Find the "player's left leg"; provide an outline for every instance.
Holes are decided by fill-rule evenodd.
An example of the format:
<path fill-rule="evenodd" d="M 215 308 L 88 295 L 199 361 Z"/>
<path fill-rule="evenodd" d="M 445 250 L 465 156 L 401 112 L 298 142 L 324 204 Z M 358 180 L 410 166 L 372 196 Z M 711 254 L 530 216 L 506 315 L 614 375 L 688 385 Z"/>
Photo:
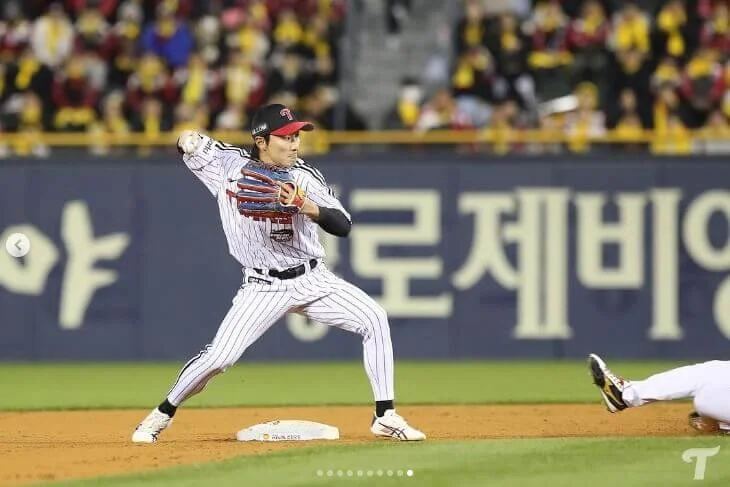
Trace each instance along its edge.
<path fill-rule="evenodd" d="M 709 361 L 702 363 L 680 367 L 650 376 L 644 380 L 631 381 L 623 393 L 623 399 L 629 406 L 640 406 L 649 402 L 664 401 L 696 397 L 702 389 L 709 385 L 723 385 L 730 389 L 730 361 Z"/>
<path fill-rule="evenodd" d="M 383 308 L 364 292 L 352 284 L 338 277 L 322 266 L 313 272 L 316 276 L 316 285 L 308 289 L 304 286 L 299 297 L 302 312 L 311 319 L 323 324 L 334 326 L 361 335 L 363 340 L 363 359 L 366 373 L 370 381 L 375 401 L 376 412 L 370 429 L 374 434 L 409 441 L 425 439 L 425 434 L 409 425 L 404 419 L 395 412 L 394 401 L 394 366 L 393 351 L 387 314 Z"/>

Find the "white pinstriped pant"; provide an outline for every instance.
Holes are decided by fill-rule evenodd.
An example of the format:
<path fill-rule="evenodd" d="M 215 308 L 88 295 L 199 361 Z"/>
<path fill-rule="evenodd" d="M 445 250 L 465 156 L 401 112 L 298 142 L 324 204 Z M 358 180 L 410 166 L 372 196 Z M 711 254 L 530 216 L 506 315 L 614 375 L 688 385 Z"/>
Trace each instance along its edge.
<path fill-rule="evenodd" d="M 730 361 L 719 361 L 715 360 L 677 368 L 653 375 L 644 380 L 638 381 L 631 381 L 631 385 L 623 391 L 623 400 L 634 407 L 657 401 L 666 401 L 687 398 L 693 398 L 695 410 L 701 415 L 715 419 L 730 427 Z"/>
<path fill-rule="evenodd" d="M 210 379 L 235 364 L 249 346 L 259 338 L 279 319 L 288 312 L 299 312 L 322 324 L 334 326 L 361 335 L 363 339 L 364 366 L 376 401 L 394 399 L 394 374 L 392 345 L 388 320 L 385 310 L 362 290 L 335 275 L 321 263 L 316 268 L 294 279 L 282 280 L 260 275 L 248 270 L 244 271 L 244 284 L 233 300 L 233 304 L 221 324 L 212 343 L 207 346 L 184 366 L 167 397 L 170 403 L 177 406 L 192 396 L 202 391 Z M 272 284 L 248 282 L 249 277 L 265 279 Z"/>

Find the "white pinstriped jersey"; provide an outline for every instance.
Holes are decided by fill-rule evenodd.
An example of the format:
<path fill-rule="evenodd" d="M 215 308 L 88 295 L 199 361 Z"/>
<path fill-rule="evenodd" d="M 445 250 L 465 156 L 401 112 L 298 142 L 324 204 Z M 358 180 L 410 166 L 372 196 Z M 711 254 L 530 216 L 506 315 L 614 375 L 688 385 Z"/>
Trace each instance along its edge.
<path fill-rule="evenodd" d="M 319 226 L 307 216 L 299 214 L 292 217 L 291 222 L 281 223 L 269 220 L 257 221 L 239 214 L 236 201 L 227 195 L 226 190 L 237 191 L 236 181 L 242 177 L 240 169 L 251 161 L 249 153 L 243 149 L 223 143 L 202 135 L 203 139 L 195 153 L 183 155 L 183 160 L 188 167 L 205 185 L 217 200 L 223 229 L 228 242 L 230 254 L 244 267 L 283 270 L 303 263 L 313 258 L 318 259 L 325 258 L 324 249 L 319 240 Z M 327 184 L 320 171 L 299 159 L 290 170 L 296 182 L 307 193 L 307 197 L 318 206 L 333 208 L 343 212 L 350 219 L 349 215 Z"/>

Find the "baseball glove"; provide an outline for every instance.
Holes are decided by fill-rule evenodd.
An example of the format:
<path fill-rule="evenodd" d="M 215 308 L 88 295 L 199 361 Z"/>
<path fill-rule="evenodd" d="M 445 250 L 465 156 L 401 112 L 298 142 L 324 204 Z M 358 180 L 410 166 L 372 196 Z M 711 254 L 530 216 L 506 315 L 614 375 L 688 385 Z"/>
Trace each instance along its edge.
<path fill-rule="evenodd" d="M 242 177 L 237 180 L 238 192 L 227 190 L 228 196 L 237 199 L 239 213 L 244 216 L 256 218 L 286 218 L 298 213 L 306 202 L 306 193 L 298 186 L 293 177 L 288 171 L 271 166 L 250 163 L 241 169 Z M 291 190 L 291 196 L 286 200 L 278 183 L 289 186 Z"/>
<path fill-rule="evenodd" d="M 688 420 L 690 427 L 702 433 L 720 433 L 718 420 L 716 420 L 699 415 L 696 411 L 692 411 L 689 415 Z"/>

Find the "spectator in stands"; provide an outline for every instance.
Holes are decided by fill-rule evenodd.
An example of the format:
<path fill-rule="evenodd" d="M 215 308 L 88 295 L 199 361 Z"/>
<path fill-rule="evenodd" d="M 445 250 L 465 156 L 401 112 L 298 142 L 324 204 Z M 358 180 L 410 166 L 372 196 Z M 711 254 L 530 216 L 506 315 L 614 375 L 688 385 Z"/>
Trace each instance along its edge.
<path fill-rule="evenodd" d="M 109 67 L 108 84 L 111 89 L 122 88 L 127 87 L 131 76 L 136 70 L 139 61 L 134 41 L 130 39 L 122 39 L 115 47 L 114 51 L 109 60 Z"/>
<path fill-rule="evenodd" d="M 100 9 L 93 6 L 88 6 L 79 12 L 75 25 L 75 29 L 77 36 L 77 49 L 84 50 L 105 51 L 109 45 L 108 37 L 111 33 L 111 27 L 102 13 Z M 108 52 L 103 52 L 102 55 L 107 56 Z"/>
<path fill-rule="evenodd" d="M 88 82 L 93 90 L 100 94 L 104 92 L 107 86 L 108 72 L 108 62 L 99 55 L 98 51 L 88 50 L 73 55 L 82 61 Z"/>
<path fill-rule="evenodd" d="M 518 19 L 514 14 L 507 12 L 499 16 L 499 26 L 494 35 L 490 37 L 488 44 L 490 49 L 493 53 L 496 66 L 496 73 L 499 77 L 504 87 L 496 85 L 494 96 L 500 100 L 516 100 L 524 107 L 531 103 L 535 96 L 534 82 L 527 66 L 527 59 L 529 48 L 529 41 L 523 33 Z"/>
<path fill-rule="evenodd" d="M 141 40 L 142 50 L 154 53 L 163 59 L 167 65 L 174 69 L 186 64 L 194 46 L 194 38 L 185 24 L 178 21 L 175 16 L 175 11 L 169 2 L 162 2 L 157 9 L 157 18 L 144 29 Z"/>
<path fill-rule="evenodd" d="M 650 80 L 650 87 L 654 92 L 663 87 L 669 87 L 673 89 L 678 89 L 682 83 L 682 73 L 675 58 L 667 56 L 659 63 Z"/>
<path fill-rule="evenodd" d="M 693 145 L 693 141 L 689 132 L 679 116 L 676 114 L 671 114 L 667 117 L 665 126 L 656 132 L 652 145 L 653 152 L 659 154 L 670 154 L 674 155 L 691 153 Z"/>
<path fill-rule="evenodd" d="M 638 150 L 644 145 L 642 142 L 642 136 L 644 132 L 644 128 L 638 114 L 628 114 L 621 118 L 615 128 L 615 134 L 618 139 L 627 141 L 620 145 L 625 149 L 632 151 Z"/>
<path fill-rule="evenodd" d="M 228 63 L 221 69 L 221 79 L 224 80 L 223 97 L 228 105 L 235 105 L 240 106 L 248 112 L 254 112 L 265 100 L 267 87 L 264 72 L 253 63 L 248 55 L 240 51 L 231 51 Z"/>
<path fill-rule="evenodd" d="M 163 104 L 157 99 L 153 97 L 146 97 L 141 104 L 141 110 L 133 116 L 132 123 L 133 131 L 141 133 L 149 137 L 157 137 L 161 132 L 169 131 L 172 127 L 171 118 L 164 109 Z"/>
<path fill-rule="evenodd" d="M 602 5 L 598 0 L 586 0 L 581 9 L 580 16 L 570 22 L 567 33 L 567 45 L 574 57 L 573 70 L 573 82 L 584 81 L 590 81 L 598 85 L 600 90 L 605 92 L 605 75 L 608 65 L 608 53 L 606 49 L 606 43 L 610 34 L 610 25 Z"/>
<path fill-rule="evenodd" d="M 119 7 L 117 20 L 106 39 L 103 49 L 104 57 L 108 62 L 108 87 L 112 90 L 126 87 L 130 76 L 136 68 L 138 60 L 137 44 L 141 34 L 140 24 L 144 21 L 141 5 L 132 1 L 127 1 Z"/>
<path fill-rule="evenodd" d="M 514 150 L 517 145 L 512 139 L 516 134 L 516 119 L 520 109 L 514 101 L 508 100 L 496 106 L 493 112 L 489 125 L 490 132 L 493 138 L 492 151 L 497 154 L 505 154 Z"/>
<path fill-rule="evenodd" d="M 659 36 L 659 45 L 655 53 L 657 55 L 666 55 L 678 58 L 683 58 L 687 52 L 687 42 L 688 15 L 683 0 L 669 0 L 659 11 L 656 21 L 657 29 Z"/>
<path fill-rule="evenodd" d="M 620 98 L 618 110 L 612 114 L 612 122 L 608 125 L 615 130 L 616 137 L 627 141 L 621 145 L 624 149 L 637 150 L 641 148 L 644 144 L 634 141 L 641 141 L 642 136 L 645 129 L 649 124 L 647 119 L 639 111 L 639 106 L 635 92 L 629 88 L 622 90 Z"/>
<path fill-rule="evenodd" d="M 459 21 L 455 30 L 456 37 L 455 44 L 457 54 L 463 53 L 474 48 L 477 48 L 485 44 L 487 33 L 487 21 L 484 14 L 482 1 L 478 0 L 466 0 L 464 15 Z"/>
<path fill-rule="evenodd" d="M 301 108 L 299 99 L 294 93 L 282 91 L 282 92 L 273 93 L 266 101 L 265 104 L 281 104 L 295 110 L 300 110 Z"/>
<path fill-rule="evenodd" d="M 419 118 L 421 106 L 423 99 L 423 90 L 419 82 L 415 78 L 409 77 L 402 79 L 396 102 L 388 112 L 383 122 L 383 128 L 387 130 L 410 130 L 414 129 Z"/>
<path fill-rule="evenodd" d="M 273 29 L 272 36 L 275 44 L 281 49 L 285 50 L 297 46 L 302 42 L 303 34 L 303 28 L 293 10 L 282 10 L 279 16 L 275 28 Z"/>
<path fill-rule="evenodd" d="M 177 69 L 173 75 L 173 79 L 176 86 L 176 90 L 180 93 L 179 103 L 196 107 L 204 104 L 214 111 L 222 108 L 223 102 L 219 89 L 222 83 L 221 76 L 209 68 L 207 63 L 201 54 L 195 53 L 190 56 L 186 66 Z"/>
<path fill-rule="evenodd" d="M 587 82 L 583 82 L 576 87 L 575 91 L 575 95 L 578 99 L 578 106 L 575 112 L 567 114 L 565 125 L 565 130 L 569 137 L 569 146 L 572 151 L 579 152 L 584 152 L 590 150 L 590 139 L 594 137 L 599 137 L 605 135 L 606 131 L 605 116 L 603 112 L 598 109 L 599 96 L 598 89 L 594 84 Z"/>
<path fill-rule="evenodd" d="M 490 101 L 494 98 L 492 90 L 495 65 L 491 55 L 487 49 L 482 47 L 474 47 L 460 55 L 457 61 L 455 71 L 452 77 L 452 90 L 455 96 L 460 97 L 475 97 L 485 101 Z"/>
<path fill-rule="evenodd" d="M 96 155 L 105 155 L 110 153 L 111 149 L 109 145 L 103 138 L 104 135 L 126 136 L 130 134 L 131 129 L 124 112 L 124 101 L 123 92 L 119 91 L 109 92 L 102 102 L 101 119 L 92 125 L 89 132 L 94 135 L 95 142 L 91 148 L 91 152 Z"/>
<path fill-rule="evenodd" d="M 304 112 L 321 127 L 326 130 L 338 130 L 357 131 L 366 130 L 367 126 L 361 116 L 355 112 L 349 103 L 345 102 L 344 110 L 342 113 L 342 119 L 338 121 L 337 104 L 339 94 L 335 87 L 323 85 L 318 85 L 316 89 L 304 100 Z"/>
<path fill-rule="evenodd" d="M 724 115 L 722 111 L 718 110 L 714 110 L 710 115 L 704 131 L 705 134 L 713 134 L 717 136 L 721 136 L 727 138 L 730 142 L 730 119 Z"/>
<path fill-rule="evenodd" d="M 668 131 L 669 118 L 675 118 L 681 121 L 682 109 L 677 91 L 669 86 L 660 86 L 654 101 L 653 120 L 653 126 L 656 132 L 666 134 Z"/>
<path fill-rule="evenodd" d="M 726 89 L 723 69 L 717 60 L 717 56 L 710 49 L 699 49 L 685 67 L 681 89 L 684 99 L 688 101 L 690 110 L 688 122 L 693 129 L 704 125 L 710 111 L 719 106 Z"/>
<path fill-rule="evenodd" d="M 651 30 L 651 22 L 646 12 L 642 11 L 635 1 L 629 0 L 624 5 L 620 12 L 617 13 L 613 21 L 613 33 L 610 43 L 622 64 L 626 62 L 621 58 L 632 52 L 639 52 L 642 56 L 642 60 L 650 54 L 651 42 L 650 36 Z"/>
<path fill-rule="evenodd" d="M 642 126 L 641 118 L 639 114 L 637 97 L 635 92 L 629 88 L 625 88 L 620 94 L 618 106 L 615 107 L 611 106 L 608 115 L 608 121 L 607 125 L 612 128 L 617 127 L 624 119 L 636 117 Z"/>
<path fill-rule="evenodd" d="M 197 50 L 208 65 L 212 66 L 218 64 L 221 59 L 222 48 L 222 39 L 220 35 L 220 30 L 221 26 L 219 20 L 213 16 L 206 16 L 199 21 L 195 27 L 194 34 L 196 42 Z"/>
<path fill-rule="evenodd" d="M 108 94 L 103 102 L 102 115 L 101 121 L 104 132 L 111 134 L 127 134 L 131 131 L 131 127 L 124 113 L 124 95 L 122 91 L 115 91 Z"/>
<path fill-rule="evenodd" d="M 126 87 L 128 108 L 132 111 L 138 111 L 143 102 L 147 98 L 154 98 L 169 106 L 173 105 L 178 100 L 178 92 L 171 77 L 161 59 L 152 52 L 145 53 L 136 65 L 135 70 L 130 76 Z"/>
<path fill-rule="evenodd" d="M 142 9 L 138 3 L 129 0 L 121 5 L 119 9 L 117 22 L 113 27 L 113 39 L 119 43 L 125 40 L 137 42 L 141 34 L 141 30 L 140 26 L 144 19 Z"/>
<path fill-rule="evenodd" d="M 54 103 L 57 109 L 54 124 L 55 129 L 61 131 L 87 131 L 96 120 L 95 108 L 100 94 L 91 84 L 85 71 L 83 59 L 79 57 L 72 57 L 66 64 L 63 70 L 57 72 L 54 81 L 52 94 Z"/>
<path fill-rule="evenodd" d="M 471 126 L 471 121 L 466 118 L 463 113 L 459 112 L 457 104 L 448 89 L 439 89 L 432 97 L 422 108 L 416 127 L 416 131 L 425 131 L 437 129 L 458 129 Z"/>
<path fill-rule="evenodd" d="M 13 148 L 16 154 L 21 155 L 33 155 L 37 157 L 46 157 L 50 153 L 49 149 L 40 139 L 40 135 L 43 131 L 46 125 L 44 121 L 44 110 L 43 103 L 39 96 L 32 92 L 28 92 L 16 98 L 20 102 L 13 114 L 14 131 L 24 135 L 23 137 L 16 139 Z"/>
<path fill-rule="evenodd" d="M 711 15 L 704 23 L 701 30 L 701 46 L 716 51 L 726 60 L 730 55 L 730 6 L 724 2 L 717 2 L 714 7 Z"/>
<path fill-rule="evenodd" d="M 36 20 L 33 29 L 31 43 L 34 53 L 39 61 L 52 68 L 56 68 L 64 64 L 71 54 L 74 46 L 74 28 L 60 3 L 52 3 L 48 9 L 48 13 Z"/>
<path fill-rule="evenodd" d="M 720 103 L 721 108 L 720 108 L 727 118 L 730 120 L 730 59 L 725 62 L 725 94 L 722 99 Z"/>
<path fill-rule="evenodd" d="M 645 105 L 651 99 L 648 86 L 652 67 L 649 62 L 651 51 L 651 24 L 648 15 L 640 9 L 636 3 L 630 1 L 616 14 L 612 23 L 613 29 L 608 43 L 613 51 L 615 66 L 612 70 L 614 74 L 612 82 L 613 86 L 607 99 L 613 99 L 625 88 L 629 88 L 636 92 L 641 106 L 640 111 L 650 111 L 650 107 Z"/>
<path fill-rule="evenodd" d="M 73 17 L 78 19 L 86 9 L 92 8 L 98 11 L 104 18 L 109 19 L 113 16 L 119 4 L 119 0 L 65 0 L 65 4 L 68 10 Z"/>
<path fill-rule="evenodd" d="M 244 131 L 248 122 L 246 112 L 240 103 L 229 103 L 216 117 L 213 128 L 215 130 Z"/>
<path fill-rule="evenodd" d="M 186 130 L 198 130 L 201 128 L 207 128 L 210 124 L 210 112 L 207 106 L 203 104 L 196 106 L 185 103 L 181 103 L 176 106 L 174 116 L 174 122 L 171 130 L 175 133 L 179 133 Z"/>
<path fill-rule="evenodd" d="M 540 113 L 538 124 L 540 130 L 537 142 L 532 143 L 528 149 L 532 152 L 537 153 L 550 153 L 554 154 L 563 152 L 562 144 L 559 142 L 563 135 L 562 124 L 560 118 L 553 113 Z"/>
<path fill-rule="evenodd" d="M 528 60 L 528 65 L 534 74 L 539 98 L 544 100 L 567 94 L 571 88 L 568 76 L 569 68 L 573 61 L 572 56 L 569 51 L 566 37 L 568 20 L 557 1 L 543 1 L 537 5 L 529 22 L 528 32 L 531 37 L 531 50 Z"/>
<path fill-rule="evenodd" d="M 275 67 L 270 73 L 266 83 L 266 88 L 269 93 L 273 93 L 283 91 L 288 91 L 293 93 L 300 98 L 309 95 L 314 89 L 317 81 L 312 72 L 306 69 L 305 61 L 296 48 L 290 47 L 282 54 L 280 65 Z"/>
<path fill-rule="evenodd" d="M 318 78 L 318 82 L 328 84 L 334 83 L 338 76 L 338 57 L 336 33 L 324 15 L 318 14 L 311 18 L 307 24 L 303 34 L 301 45 L 306 57 L 314 60 Z"/>
<path fill-rule="evenodd" d="M 291 11 L 297 18 L 308 18 L 315 14 L 319 6 L 319 0 L 267 0 L 265 2 L 271 18 L 279 20 L 285 11 Z"/>
<path fill-rule="evenodd" d="M 10 90 L 7 83 L 7 65 L 3 63 L 0 63 L 0 109 L 4 102 L 10 95 Z M 2 127 L 2 123 L 0 123 L 0 127 Z"/>
<path fill-rule="evenodd" d="M 53 81 L 53 71 L 47 66 L 41 63 L 31 48 L 27 47 L 14 62 L 7 64 L 7 90 L 9 95 L 16 93 L 24 94 L 30 91 L 36 94 L 40 97 L 44 107 L 44 113 L 48 113 L 52 111 L 51 88 Z"/>
<path fill-rule="evenodd" d="M 262 65 L 271 47 L 271 43 L 262 26 L 264 22 L 255 15 L 244 16 L 239 19 L 232 17 L 223 25 L 227 28 L 226 41 L 227 45 L 230 50 L 237 50 L 245 53 L 254 64 Z"/>
<path fill-rule="evenodd" d="M 717 110 L 709 115 L 707 125 L 701 129 L 700 134 L 703 139 L 698 141 L 699 148 L 706 153 L 719 153 L 726 154 L 730 152 L 730 124 L 728 119 L 721 111 Z"/>
<path fill-rule="evenodd" d="M 25 19 L 17 1 L 10 0 L 4 6 L 3 17 L 0 17 L 0 64 L 9 63 L 21 54 L 29 44 L 32 30 L 31 24 Z"/>

